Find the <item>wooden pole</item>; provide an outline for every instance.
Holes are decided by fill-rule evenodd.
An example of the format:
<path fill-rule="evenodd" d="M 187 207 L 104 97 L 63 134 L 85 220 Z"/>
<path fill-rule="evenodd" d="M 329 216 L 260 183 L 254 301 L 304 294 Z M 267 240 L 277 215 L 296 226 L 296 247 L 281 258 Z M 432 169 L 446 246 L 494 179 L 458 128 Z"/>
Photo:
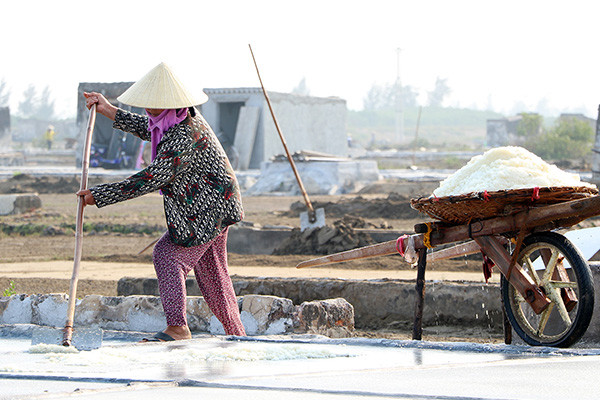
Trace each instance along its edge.
<path fill-rule="evenodd" d="M 330 264 L 358 259 L 387 255 L 397 254 L 397 241 L 393 240 L 356 249 L 350 250 L 321 257 L 301 262 L 297 266 L 297 268 L 303 268 Z M 482 251 L 477 243 L 471 240 L 451 247 L 435 251 L 427 256 L 430 262 L 443 260 L 476 253 Z M 506 243 L 505 238 L 498 238 L 502 243 Z M 416 238 L 420 235 L 412 235 Z"/>
<path fill-rule="evenodd" d="M 85 200 L 83 196 L 79 196 L 76 221 L 76 229 L 75 236 L 76 240 L 74 256 L 74 263 L 69 292 L 66 323 L 63 332 L 63 346 L 70 346 L 73 332 L 74 316 L 76 302 L 77 296 L 76 296 L 82 251 L 83 237 L 83 216 L 85 204 Z M 80 186 L 80 190 L 87 189 L 88 174 L 89 166 L 91 142 L 92 135 L 96 117 L 96 106 L 94 103 L 90 110 L 88 121 L 82 160 L 82 169 Z"/>
<path fill-rule="evenodd" d="M 297 266 L 297 268 L 301 268 L 317 266 L 352 260 L 378 256 L 395 254 L 397 253 L 396 244 L 396 240 L 381 243 L 347 251 L 321 257 L 301 262 Z"/>
<path fill-rule="evenodd" d="M 309 211 L 309 218 L 310 222 L 316 222 L 316 216 L 315 211 L 309 198 L 296 167 L 288 148 L 284 137 L 279 126 L 277 119 L 274 112 L 267 92 L 264 87 L 254 54 L 249 43 L 249 47 L 256 70 L 263 93 L 272 117 L 277 131 L 294 174 L 297 181 L 306 204 Z"/>

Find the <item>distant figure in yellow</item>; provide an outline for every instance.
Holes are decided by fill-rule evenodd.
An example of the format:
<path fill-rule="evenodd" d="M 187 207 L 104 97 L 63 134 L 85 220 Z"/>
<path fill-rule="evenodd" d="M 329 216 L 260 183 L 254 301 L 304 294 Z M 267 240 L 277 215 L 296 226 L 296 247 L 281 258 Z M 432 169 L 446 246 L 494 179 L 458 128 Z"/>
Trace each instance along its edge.
<path fill-rule="evenodd" d="M 47 146 L 48 150 L 50 150 L 52 146 L 53 140 L 56 133 L 53 126 L 51 125 L 49 125 L 44 135 L 44 140 L 45 138 Z"/>

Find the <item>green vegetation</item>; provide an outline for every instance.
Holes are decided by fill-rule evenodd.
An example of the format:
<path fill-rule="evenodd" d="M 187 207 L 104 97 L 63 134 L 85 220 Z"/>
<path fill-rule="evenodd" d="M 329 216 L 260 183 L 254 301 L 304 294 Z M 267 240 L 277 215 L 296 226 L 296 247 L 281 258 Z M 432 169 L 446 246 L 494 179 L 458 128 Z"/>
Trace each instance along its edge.
<path fill-rule="evenodd" d="M 419 108 L 415 106 L 404 110 L 404 135 L 398 139 L 396 132 L 396 123 L 397 113 L 390 107 L 359 111 L 348 111 L 347 131 L 355 143 L 368 149 L 375 150 L 399 149 L 406 150 L 422 147 L 429 149 L 464 151 L 484 149 L 486 141 L 486 127 L 488 119 L 500 119 L 505 117 L 495 112 L 464 109 L 435 107 L 423 107 L 419 127 L 418 135 L 415 135 Z M 516 135 L 522 139 L 521 145 L 546 160 L 582 159 L 590 155 L 595 135 L 593 127 L 587 122 L 575 117 L 547 118 L 545 121 L 541 115 L 533 113 L 520 113 L 521 119 L 516 128 Z M 545 123 L 552 124 L 547 127 Z M 454 164 L 449 160 L 449 165 Z"/>
<path fill-rule="evenodd" d="M 0 232 L 7 235 L 15 235 L 26 236 L 30 235 L 41 234 L 47 225 L 39 224 L 34 224 L 30 223 L 14 225 L 12 224 L 0 223 Z"/>
<path fill-rule="evenodd" d="M 75 232 L 75 223 L 61 223 L 57 225 L 28 223 L 24 224 L 16 224 L 0 223 L 0 234 L 11 236 L 43 236 L 70 235 Z M 157 225 L 139 224 L 118 224 L 96 223 L 84 223 L 83 228 L 84 233 L 92 233 L 105 232 L 123 234 L 154 234 L 163 232 L 165 228 Z"/>
<path fill-rule="evenodd" d="M 564 117 L 556 119 L 550 128 L 543 127 L 543 119 L 540 115 L 524 113 L 520 114 L 523 118 L 517 126 L 517 134 L 525 139 L 524 147 L 546 160 L 559 160 L 579 158 L 583 158 L 589 155 L 593 146 L 594 134 L 594 130 L 590 124 L 575 117 Z"/>
<path fill-rule="evenodd" d="M 13 295 L 17 294 L 15 286 L 14 281 L 10 280 L 8 288 L 4 289 L 3 294 L 1 294 L 5 297 L 9 297 Z"/>
<path fill-rule="evenodd" d="M 533 138 L 538 136 L 542 132 L 543 126 L 543 117 L 536 113 L 526 113 L 524 112 L 519 114 L 522 118 L 517 127 L 517 135 L 523 137 Z"/>

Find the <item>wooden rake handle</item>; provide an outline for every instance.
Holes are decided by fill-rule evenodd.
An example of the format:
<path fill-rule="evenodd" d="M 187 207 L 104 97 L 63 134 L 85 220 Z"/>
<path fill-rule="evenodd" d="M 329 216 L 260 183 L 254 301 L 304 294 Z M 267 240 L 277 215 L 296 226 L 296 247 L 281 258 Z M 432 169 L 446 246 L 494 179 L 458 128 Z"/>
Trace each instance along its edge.
<path fill-rule="evenodd" d="M 76 221 L 74 263 L 70 286 L 65 327 L 63 333 L 63 346 L 70 346 L 72 337 L 77 287 L 82 253 L 83 235 L 83 216 L 85 204 L 84 196 L 79 196 Z M 96 105 L 94 104 L 90 109 L 88 120 L 82 160 L 82 169 L 80 186 L 80 190 L 87 189 L 91 142 L 96 116 Z"/>
<path fill-rule="evenodd" d="M 273 120 L 287 157 L 292 169 L 309 212 L 309 216 L 312 222 L 316 221 L 315 211 L 304 186 L 292 157 L 288 149 L 286 141 L 283 135 L 274 112 L 267 92 L 263 84 L 262 80 L 255 57 L 250 44 L 249 47 L 254 64 L 262 90 Z"/>

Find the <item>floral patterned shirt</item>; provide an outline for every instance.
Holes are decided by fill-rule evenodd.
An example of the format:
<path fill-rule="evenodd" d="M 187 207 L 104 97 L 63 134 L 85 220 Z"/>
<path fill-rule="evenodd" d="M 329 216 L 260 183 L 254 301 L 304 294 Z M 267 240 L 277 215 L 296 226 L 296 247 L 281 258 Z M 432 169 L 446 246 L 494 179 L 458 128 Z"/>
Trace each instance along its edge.
<path fill-rule="evenodd" d="M 160 189 L 163 194 L 165 214 L 169 233 L 174 243 L 187 247 L 205 244 L 218 235 L 226 227 L 242 220 L 243 212 L 239 186 L 233 170 L 221 145 L 210 127 L 197 111 L 195 117 L 189 115 L 185 120 L 166 131 L 157 147 L 157 155 L 154 161 L 146 168 L 120 182 L 101 184 L 90 189 L 98 208 L 137 197 Z M 150 141 L 147 117 L 118 109 L 113 127 L 133 134 L 144 140 Z"/>

